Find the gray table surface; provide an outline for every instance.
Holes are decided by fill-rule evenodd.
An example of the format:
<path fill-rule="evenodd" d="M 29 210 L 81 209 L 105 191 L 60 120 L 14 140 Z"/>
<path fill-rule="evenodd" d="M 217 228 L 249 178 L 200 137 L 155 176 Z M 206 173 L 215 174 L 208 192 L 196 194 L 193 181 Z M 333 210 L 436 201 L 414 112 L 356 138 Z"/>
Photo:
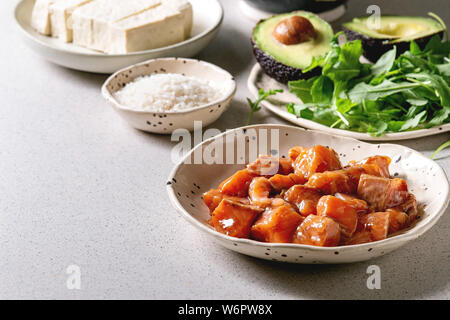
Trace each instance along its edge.
<path fill-rule="evenodd" d="M 101 98 L 100 88 L 106 76 L 68 70 L 42 60 L 21 43 L 12 18 L 12 12 L 15 1 L 0 1 L 0 26 L 3 31 L 0 46 L 0 98 L 0 298 L 89 299 L 295 299 L 337 298 L 376 299 L 382 298 L 450 299 L 450 211 L 446 212 L 437 225 L 423 237 L 390 254 L 372 261 L 347 265 L 292 265 L 258 260 L 229 251 L 211 242 L 177 214 L 168 201 L 164 185 L 173 164 L 168 159 L 173 145 L 169 137 L 142 133 L 127 126 Z M 213 126 L 223 130 L 243 125 L 248 111 L 245 100 L 249 94 L 245 82 L 254 63 L 249 44 L 249 36 L 253 23 L 240 13 L 236 0 L 222 0 L 227 15 L 218 38 L 199 56 L 232 72 L 237 78 L 239 89 L 230 109 Z M 433 10 L 450 23 L 448 0 L 414 0 L 394 1 L 350 0 L 350 10 L 341 21 L 364 13 L 368 5 L 378 3 L 386 13 L 420 14 Z M 427 155 L 450 137 L 449 133 L 399 143 L 413 148 Z M 370 290 L 366 288 L 367 267 L 374 263 L 381 268 L 382 290 Z M 81 290 L 69 290 L 66 285 L 67 277 L 66 270 L 69 265 L 78 265 L 81 271 Z M 254 119 L 255 123 L 284 123 L 281 119 L 263 110 Z M 438 163 L 450 174 L 450 149 L 439 155 Z"/>

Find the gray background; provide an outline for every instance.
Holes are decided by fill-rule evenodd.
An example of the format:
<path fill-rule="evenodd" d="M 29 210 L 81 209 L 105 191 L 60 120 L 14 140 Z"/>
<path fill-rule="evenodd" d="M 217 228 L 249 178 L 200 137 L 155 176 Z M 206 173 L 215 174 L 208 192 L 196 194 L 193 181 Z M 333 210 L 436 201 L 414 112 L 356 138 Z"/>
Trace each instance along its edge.
<path fill-rule="evenodd" d="M 170 205 L 165 189 L 166 178 L 173 166 L 168 159 L 172 144 L 169 137 L 147 134 L 128 128 L 102 99 L 100 88 L 106 76 L 68 70 L 41 60 L 22 44 L 12 19 L 12 13 L 15 1 L 0 1 L 0 28 L 2 32 L 0 47 L 0 204 L 0 298 L 25 298 L 92 299 L 97 298 L 128 299 L 258 299 L 379 298 L 450 299 L 449 258 L 450 215 L 448 210 L 436 226 L 423 237 L 392 253 L 373 261 L 348 265 L 292 265 L 267 262 L 244 256 L 219 247 L 180 217 Z M 231 107 L 214 126 L 223 129 L 243 126 L 248 113 L 246 80 L 254 61 L 249 43 L 249 37 L 253 24 L 240 13 L 236 0 L 222 0 L 226 13 L 224 24 L 217 39 L 199 57 L 223 67 L 236 75 L 239 88 Z M 450 25 L 449 0 L 362 1 L 353 0 L 343 22 L 355 15 L 363 15 L 368 5 L 379 4 L 384 12 L 408 15 L 424 15 L 429 11 L 435 11 Z M 401 143 L 429 155 L 439 145 L 450 138 L 449 133 Z M 370 291 L 366 287 L 366 268 L 373 263 L 381 267 L 383 289 Z M 80 265 L 82 273 L 82 290 L 67 290 L 65 269 L 72 264 Z M 255 123 L 285 123 L 278 118 L 262 110 L 254 119 Z M 438 158 L 438 163 L 450 174 L 449 149 Z"/>

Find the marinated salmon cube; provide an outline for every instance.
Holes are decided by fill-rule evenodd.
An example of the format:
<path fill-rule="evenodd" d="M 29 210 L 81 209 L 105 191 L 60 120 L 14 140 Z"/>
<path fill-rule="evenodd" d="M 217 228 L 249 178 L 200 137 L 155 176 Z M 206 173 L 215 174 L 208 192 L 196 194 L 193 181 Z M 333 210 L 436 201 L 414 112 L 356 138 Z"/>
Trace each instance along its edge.
<path fill-rule="evenodd" d="M 284 200 L 296 206 L 298 209 L 301 215 L 306 217 L 312 214 L 316 214 L 316 208 L 319 201 L 322 195 L 318 190 L 308 187 L 301 185 L 295 185 L 288 190 L 284 195 Z"/>
<path fill-rule="evenodd" d="M 399 211 L 392 209 L 388 209 L 387 211 L 389 214 L 389 228 L 388 233 L 390 234 L 395 233 L 407 227 L 408 226 L 409 218 L 407 214 L 405 212 Z"/>
<path fill-rule="evenodd" d="M 210 212 L 213 212 L 217 207 L 223 199 L 224 196 L 223 193 L 216 189 L 212 189 L 202 195 L 202 198 L 207 207 L 209 208 Z"/>
<path fill-rule="evenodd" d="M 255 175 L 264 176 L 272 176 L 276 174 L 281 174 L 286 175 L 294 172 L 292 165 L 291 159 L 280 158 L 264 155 L 260 155 L 257 160 L 247 165 L 247 168 L 249 172 Z"/>
<path fill-rule="evenodd" d="M 408 191 L 408 187 L 406 181 L 402 179 L 398 178 L 394 179 L 391 179 L 390 182 L 385 202 L 385 208 L 390 208 L 401 205 L 407 201 L 410 194 Z"/>
<path fill-rule="evenodd" d="M 369 203 L 370 205 L 374 207 L 376 211 L 382 211 L 400 205 L 405 202 L 406 202 L 409 196 L 407 184 L 403 179 L 391 179 L 363 174 L 361 177 L 358 187 L 358 196 Z"/>
<path fill-rule="evenodd" d="M 296 147 L 291 148 L 288 153 L 288 157 L 290 158 L 293 163 L 301 153 L 308 149 L 300 146 L 296 146 Z"/>
<path fill-rule="evenodd" d="M 419 208 L 418 203 L 414 195 L 413 194 L 409 194 L 407 199 L 405 202 L 398 206 L 391 208 L 398 211 L 405 212 L 408 216 L 409 220 L 409 224 L 413 222 L 418 218 L 419 214 Z"/>
<path fill-rule="evenodd" d="M 365 172 L 364 168 L 356 166 L 352 166 L 354 167 L 347 167 L 343 169 L 343 171 L 349 178 L 352 184 L 352 187 L 355 188 L 355 193 L 358 185 L 361 175 L 365 173 Z"/>
<path fill-rule="evenodd" d="M 241 197 L 246 197 L 248 194 L 248 190 L 249 186 L 255 175 L 250 173 L 246 168 L 242 170 L 238 171 L 232 176 L 227 179 L 220 184 L 218 189 L 225 195 Z"/>
<path fill-rule="evenodd" d="M 377 210 L 384 210 L 385 208 L 384 206 L 390 183 L 390 179 L 363 174 L 360 179 L 357 192 L 358 196 L 359 197 L 367 202 L 371 205 Z"/>
<path fill-rule="evenodd" d="M 202 198 L 205 204 L 206 204 L 210 211 L 212 213 L 217 207 L 223 199 L 227 199 L 232 201 L 237 202 L 244 204 L 250 204 L 250 202 L 248 198 L 243 198 L 228 196 L 223 194 L 223 193 L 216 189 L 213 189 L 209 191 L 204 193 L 203 192 Z"/>
<path fill-rule="evenodd" d="M 358 162 L 352 160 L 349 164 L 349 166 L 358 166 L 363 168 L 366 174 L 383 177 L 388 178 L 390 177 L 389 166 L 391 162 L 391 158 L 384 156 L 373 156 Z"/>
<path fill-rule="evenodd" d="M 361 222 L 364 226 L 364 230 L 370 231 L 371 241 L 377 241 L 381 240 L 386 239 L 389 230 L 390 220 L 390 212 L 374 212 L 376 213 L 371 213 L 361 217 Z"/>
<path fill-rule="evenodd" d="M 372 242 L 371 232 L 368 230 L 363 229 L 363 230 L 356 232 L 352 235 L 352 237 L 345 242 L 345 245 L 355 245 L 367 243 Z"/>
<path fill-rule="evenodd" d="M 285 189 L 288 189 L 295 185 L 299 184 L 303 184 L 307 181 L 301 177 L 297 176 L 298 175 L 291 173 L 293 174 L 285 175 L 277 174 L 270 178 L 269 180 L 272 186 L 275 191 L 279 192 Z"/>
<path fill-rule="evenodd" d="M 224 199 L 214 211 L 211 216 L 210 223 L 217 231 L 233 237 L 244 238 L 249 238 L 252 224 L 263 210 L 257 207 L 243 204 L 229 200 Z"/>
<path fill-rule="evenodd" d="M 331 195 L 337 193 L 346 193 L 350 194 L 352 193 L 356 193 L 357 187 L 343 170 L 339 170 L 337 171 L 329 171 L 322 173 L 317 173 L 311 176 L 311 177 L 305 185 L 319 190 L 325 194 Z"/>
<path fill-rule="evenodd" d="M 264 177 L 255 177 L 252 181 L 249 187 L 249 197 L 253 205 L 257 205 L 261 207 L 265 207 L 271 204 L 270 194 L 272 189 L 272 185 L 268 179 Z"/>
<path fill-rule="evenodd" d="M 294 170 L 296 174 L 308 180 L 314 173 L 318 173 L 328 171 L 338 170 L 342 168 L 340 161 L 336 152 L 332 149 L 327 148 L 319 145 L 312 148 L 307 149 L 300 153 L 296 159 L 293 164 Z"/>
<path fill-rule="evenodd" d="M 355 208 L 346 201 L 333 196 L 323 196 L 319 201 L 317 205 L 317 216 L 326 216 L 336 221 L 340 225 L 343 236 L 347 238 L 351 237 L 356 230 L 358 220 L 358 216 Z"/>
<path fill-rule="evenodd" d="M 275 243 L 288 243 L 292 242 L 293 234 L 304 218 L 300 215 L 288 204 L 284 204 L 284 205 L 272 207 L 265 210 L 259 218 L 253 225 L 251 229 L 251 237 L 259 241 Z"/>
<path fill-rule="evenodd" d="M 289 159 L 283 158 L 279 158 L 279 169 L 278 173 L 283 175 L 287 175 L 293 173 L 294 173 L 294 169 L 292 165 L 292 161 Z"/>
<path fill-rule="evenodd" d="M 369 206 L 366 201 L 360 199 L 353 195 L 346 194 L 342 193 L 336 193 L 335 196 L 336 197 L 347 202 L 349 204 L 356 209 L 357 213 L 360 214 L 368 213 L 370 209 Z"/>
<path fill-rule="evenodd" d="M 293 243 L 311 245 L 325 247 L 333 247 L 339 245 L 341 236 L 340 226 L 333 219 L 323 216 L 309 215 L 300 225 L 295 232 L 293 238 Z"/>

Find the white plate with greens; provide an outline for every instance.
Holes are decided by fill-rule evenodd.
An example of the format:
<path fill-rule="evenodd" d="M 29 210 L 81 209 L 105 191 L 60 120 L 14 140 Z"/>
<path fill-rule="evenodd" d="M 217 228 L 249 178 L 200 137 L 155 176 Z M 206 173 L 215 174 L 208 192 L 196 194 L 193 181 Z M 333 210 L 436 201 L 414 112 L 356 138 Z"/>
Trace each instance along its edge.
<path fill-rule="evenodd" d="M 260 92 L 282 89 L 283 93 L 278 93 L 263 100 L 260 104 L 281 117 L 304 128 L 319 130 L 332 134 L 368 141 L 386 141 L 403 140 L 434 135 L 450 131 L 448 120 L 450 113 L 450 60 L 445 52 L 450 51 L 450 43 L 441 43 L 436 37 L 428 48 L 423 51 L 413 45 L 409 51 L 397 58 L 395 49 L 388 52 L 374 65 L 367 64 L 360 59 L 362 50 L 355 42 L 348 42 L 340 46 L 336 42 L 329 54 L 312 66 L 322 67 L 323 73 L 309 80 L 304 80 L 286 85 L 280 83 L 266 75 L 258 64 L 252 69 L 248 81 L 248 87 L 255 100 L 260 96 Z M 358 76 L 347 76 L 356 70 Z M 343 87 L 337 95 L 336 91 L 341 85 Z"/>
<path fill-rule="evenodd" d="M 89 72 L 110 74 L 129 66 L 144 61 L 161 57 L 183 57 L 187 58 L 195 56 L 209 44 L 214 39 L 218 32 L 223 19 L 223 9 L 218 0 L 209 1 L 203 0 L 190 0 L 193 7 L 194 21 L 193 29 L 191 38 L 179 43 L 169 46 L 161 48 L 125 54 L 106 54 L 92 50 L 76 46 L 71 43 L 65 43 L 54 38 L 42 35 L 35 31 L 30 24 L 32 9 L 34 4 L 34 0 L 22 0 L 19 1 L 14 14 L 15 20 L 21 32 L 22 37 L 26 44 L 37 54 L 47 60 L 56 64 L 72 69 Z"/>

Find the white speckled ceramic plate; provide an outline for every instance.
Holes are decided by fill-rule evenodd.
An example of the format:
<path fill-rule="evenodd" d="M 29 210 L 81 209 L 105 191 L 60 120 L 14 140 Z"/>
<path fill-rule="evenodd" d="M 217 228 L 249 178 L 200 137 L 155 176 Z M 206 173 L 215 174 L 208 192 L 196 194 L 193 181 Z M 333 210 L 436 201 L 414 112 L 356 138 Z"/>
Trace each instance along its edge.
<path fill-rule="evenodd" d="M 395 141 L 404 140 L 434 135 L 450 131 L 450 123 L 442 125 L 437 127 L 412 131 L 395 133 L 388 133 L 378 137 L 374 137 L 369 134 L 333 128 L 328 127 L 313 121 L 297 117 L 287 111 L 286 106 L 288 103 L 295 102 L 301 103 L 298 97 L 290 93 L 286 85 L 280 83 L 265 74 L 258 64 L 255 64 L 248 79 L 248 87 L 251 93 L 254 97 L 258 97 L 258 93 L 260 89 L 268 90 L 273 89 L 283 89 L 284 92 L 262 102 L 261 105 L 286 120 L 299 126 L 309 129 L 318 130 L 332 134 L 368 141 Z"/>
<path fill-rule="evenodd" d="M 392 144 L 369 144 L 353 139 L 315 131 L 305 130 L 297 127 L 276 125 L 256 125 L 232 130 L 205 141 L 192 150 L 172 172 L 167 183 L 167 189 L 171 202 L 184 218 L 215 241 L 227 248 L 244 254 L 263 259 L 295 263 L 318 263 L 323 264 L 348 263 L 367 260 L 381 256 L 396 249 L 421 236 L 435 224 L 448 206 L 449 200 L 449 183 L 445 173 L 438 164 L 421 154 L 404 146 Z M 280 156 L 287 155 L 288 150 L 295 145 L 310 146 L 319 144 L 333 147 L 340 156 L 344 165 L 351 160 L 359 160 L 372 155 L 387 155 L 393 159 L 390 169 L 392 175 L 402 177 L 407 181 L 410 191 L 416 195 L 417 199 L 424 209 L 419 220 L 412 226 L 384 240 L 360 245 L 325 248 L 306 245 L 265 243 L 247 239 L 234 238 L 217 232 L 208 225 L 209 211 L 201 199 L 202 193 L 218 186 L 220 182 L 238 170 L 243 168 L 244 164 L 227 165 L 219 164 L 188 164 L 187 162 L 199 154 L 213 150 L 220 150 L 224 147 L 236 151 L 237 145 L 236 141 L 245 141 L 250 145 L 254 140 L 256 145 L 265 137 L 275 137 L 278 132 Z M 247 156 L 242 162 L 254 161 Z"/>
<path fill-rule="evenodd" d="M 110 74 L 128 66 L 147 60 L 162 57 L 194 57 L 209 44 L 214 39 L 218 32 L 223 19 L 223 9 L 218 0 L 190 0 L 193 7 L 194 21 L 192 37 L 183 42 L 162 48 L 126 54 L 112 55 L 105 54 L 91 50 L 76 46 L 70 43 L 64 43 L 55 38 L 44 36 L 36 32 L 30 25 L 31 14 L 33 6 L 35 0 L 22 0 L 18 4 L 15 10 L 15 19 L 18 25 L 24 40 L 27 45 L 40 56 L 56 64 L 69 68 L 82 71 Z"/>

